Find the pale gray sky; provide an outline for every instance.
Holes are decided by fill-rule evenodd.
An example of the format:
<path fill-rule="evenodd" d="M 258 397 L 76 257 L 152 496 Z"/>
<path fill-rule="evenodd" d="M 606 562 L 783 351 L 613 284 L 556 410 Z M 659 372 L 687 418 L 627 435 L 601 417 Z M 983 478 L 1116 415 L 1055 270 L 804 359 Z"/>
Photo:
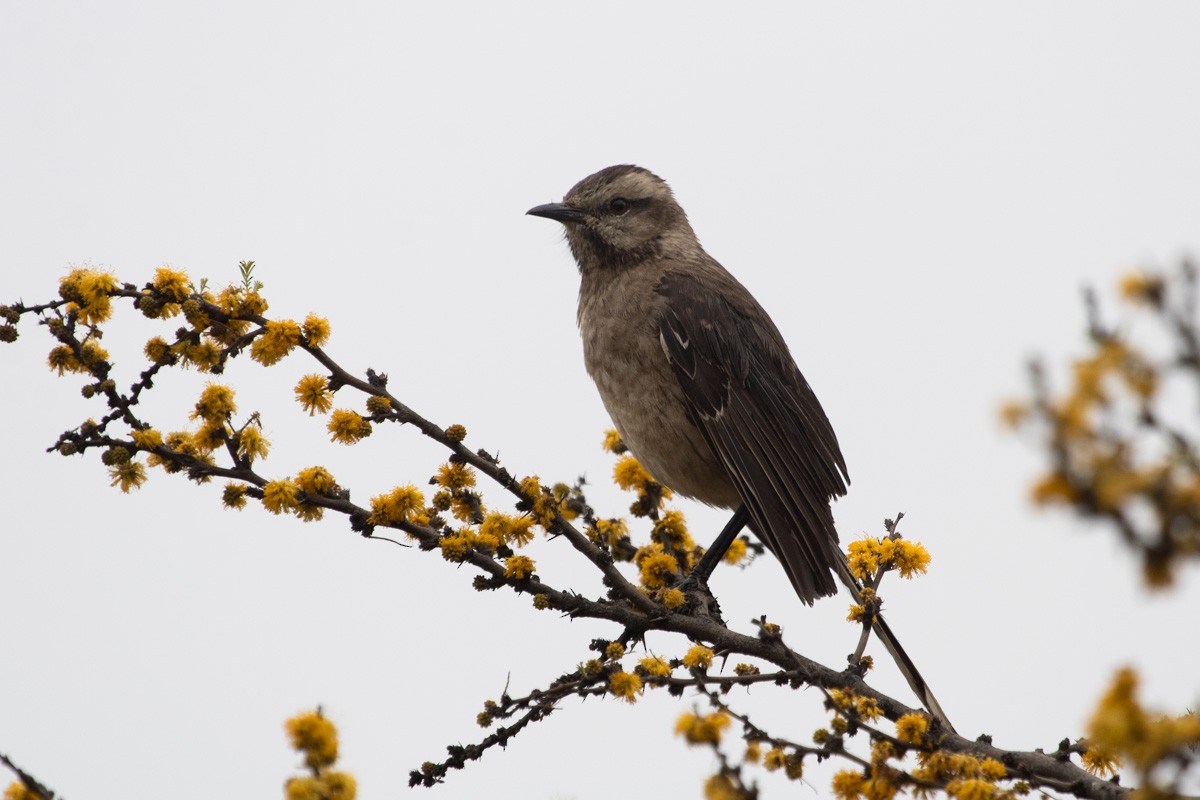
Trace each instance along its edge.
<path fill-rule="evenodd" d="M 92 263 L 141 284 L 164 262 L 219 283 L 234 279 L 238 260 L 256 259 L 275 315 L 323 314 L 333 325 L 329 351 L 350 368 L 388 371 L 398 395 L 438 422 L 467 424 L 473 445 L 500 452 L 511 470 L 556 479 L 590 476 L 593 504 L 611 516 L 629 503 L 607 485 L 610 460 L 597 446 L 607 419 L 582 366 L 573 315 L 577 276 L 555 224 L 521 215 L 608 163 L 638 162 L 670 181 L 706 247 L 763 300 L 837 428 L 854 484 L 835 510 L 844 539 L 872 530 L 899 509 L 935 557 L 930 576 L 886 591 L 892 622 L 963 734 L 991 733 L 1002 747 L 1051 747 L 1081 727 L 1116 666 L 1136 665 L 1151 703 L 1176 710 L 1197 702 L 1197 635 L 1183 622 L 1200 601 L 1200 575 L 1192 569 L 1177 592 L 1146 598 L 1134 566 L 1112 540 L 1059 515 L 1032 515 L 1025 501 L 1038 461 L 995 424 L 997 403 L 1024 388 L 1024 360 L 1039 349 L 1060 359 L 1082 348 L 1079 289 L 1141 265 L 1165 264 L 1200 245 L 1200 6 L 1191 3 L 765 4 L 749 10 L 708 3 L 12 3 L 0 8 L 0 299 L 46 300 L 72 264 Z M 7 380 L 0 597 L 0 749 L 69 798 L 275 796 L 296 762 L 280 728 L 286 716 L 320 702 L 342 729 L 344 760 L 365 799 L 404 796 L 408 770 L 484 733 L 473 722 L 484 699 L 541 686 L 587 656 L 586 642 L 613 630 L 530 612 L 525 599 L 471 591 L 469 574 L 433 556 L 358 539 L 339 518 L 308 526 L 256 510 L 223 512 L 218 492 L 157 473 L 137 496 L 110 489 L 99 461 L 44 455 L 59 432 L 91 414 L 73 378 L 53 379 L 43 366 L 49 342 L 27 325 L 22 341 L 1 351 Z M 612 701 L 572 704 L 434 791 L 439 798 L 697 796 L 712 761 L 670 735 L 682 702 L 652 694 L 637 709 Z M 290 399 L 295 377 L 312 369 L 295 356 L 269 372 L 246 362 L 229 371 L 245 410 L 261 410 L 276 447 L 266 468 L 281 476 L 323 462 L 362 500 L 395 484 L 425 480 L 442 456 L 410 430 L 385 430 L 355 448 L 334 447 Z M 735 626 L 767 612 L 801 650 L 836 666 L 855 643 L 842 599 L 803 608 L 776 564 L 764 559 L 747 572 L 720 570 L 712 583 Z M 734 700 L 799 739 L 821 724 L 813 692 L 769 701 L 763 690 Z M 164 425 L 181 425 L 202 377 L 183 374 L 162 382 Z M 565 542 L 537 542 L 533 556 L 594 592 L 595 580 L 564 557 Z M 127 311 L 105 342 L 118 354 L 159 332 Z M 696 533 L 719 527 L 721 514 L 684 503 Z M 909 696 L 881 658 L 879 686 Z M 791 792 L 779 776 L 764 776 L 765 798 Z M 816 773 L 807 796 L 825 796 L 827 780 Z"/>

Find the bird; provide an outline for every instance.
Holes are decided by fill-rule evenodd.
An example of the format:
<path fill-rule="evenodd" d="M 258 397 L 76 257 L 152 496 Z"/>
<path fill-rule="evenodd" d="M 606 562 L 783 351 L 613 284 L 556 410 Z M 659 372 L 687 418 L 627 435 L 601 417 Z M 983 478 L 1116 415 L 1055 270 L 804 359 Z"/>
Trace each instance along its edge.
<path fill-rule="evenodd" d="M 735 513 L 688 579 L 703 582 L 745 524 L 780 561 L 799 599 L 808 605 L 837 592 L 835 574 L 858 600 L 861 590 L 840 547 L 830 503 L 847 492 L 849 473 L 832 425 L 774 322 L 752 294 L 703 248 L 668 184 L 653 172 L 635 165 L 614 165 L 579 180 L 560 201 L 535 206 L 525 213 L 561 222 L 580 275 L 577 316 L 586 367 L 624 444 L 654 479 L 678 494 Z M 882 617 L 876 615 L 872 626 L 927 709 L 953 731 L 940 705 Z"/>

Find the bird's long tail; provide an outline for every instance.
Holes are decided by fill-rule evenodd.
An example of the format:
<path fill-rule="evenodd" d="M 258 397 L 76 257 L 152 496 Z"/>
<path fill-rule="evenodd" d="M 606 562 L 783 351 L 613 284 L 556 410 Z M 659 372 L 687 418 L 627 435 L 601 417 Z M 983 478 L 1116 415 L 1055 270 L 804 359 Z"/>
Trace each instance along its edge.
<path fill-rule="evenodd" d="M 873 630 L 891 655 L 896 664 L 923 706 L 951 732 L 956 732 L 953 726 L 928 685 L 911 659 L 904 650 L 882 616 L 877 614 L 873 623 Z M 861 602 L 861 588 L 852 573 L 845 555 L 838 550 L 840 558 L 836 565 L 836 571 L 838 576 L 850 591 L 856 602 Z"/>

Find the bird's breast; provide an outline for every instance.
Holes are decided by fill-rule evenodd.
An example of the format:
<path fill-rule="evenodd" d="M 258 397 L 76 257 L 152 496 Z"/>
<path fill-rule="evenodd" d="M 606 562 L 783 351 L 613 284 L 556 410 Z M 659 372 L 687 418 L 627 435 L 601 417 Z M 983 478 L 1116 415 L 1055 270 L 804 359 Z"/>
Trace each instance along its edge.
<path fill-rule="evenodd" d="M 735 507 L 740 501 L 723 468 L 687 414 L 687 402 L 660 343 L 658 317 L 661 312 L 661 297 L 654 292 L 654 284 L 635 271 L 627 280 L 612 279 L 603 284 L 584 285 L 581 292 L 578 319 L 583 342 L 585 364 L 624 443 L 656 480 L 681 494 L 719 507 Z"/>

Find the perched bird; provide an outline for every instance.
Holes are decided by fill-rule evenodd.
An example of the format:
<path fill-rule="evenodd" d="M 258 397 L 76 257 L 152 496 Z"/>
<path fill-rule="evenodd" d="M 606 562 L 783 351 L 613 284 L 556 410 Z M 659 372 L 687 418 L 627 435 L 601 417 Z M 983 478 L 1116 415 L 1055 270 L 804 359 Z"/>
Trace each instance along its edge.
<path fill-rule="evenodd" d="M 693 573 L 694 580 L 704 581 L 728 545 L 746 523 L 781 563 L 802 602 L 836 593 L 835 572 L 857 599 L 860 589 L 839 546 L 829 501 L 846 493 L 849 476 L 832 426 L 772 320 L 750 293 L 703 248 L 665 181 L 637 165 L 620 165 L 604 169 L 578 182 L 560 203 L 540 204 L 526 213 L 560 221 L 581 275 L 578 315 L 586 366 L 625 445 L 655 479 L 678 493 L 716 507 L 735 509 L 734 517 Z M 881 617 L 873 627 L 926 707 L 948 725 L 945 714 Z"/>

